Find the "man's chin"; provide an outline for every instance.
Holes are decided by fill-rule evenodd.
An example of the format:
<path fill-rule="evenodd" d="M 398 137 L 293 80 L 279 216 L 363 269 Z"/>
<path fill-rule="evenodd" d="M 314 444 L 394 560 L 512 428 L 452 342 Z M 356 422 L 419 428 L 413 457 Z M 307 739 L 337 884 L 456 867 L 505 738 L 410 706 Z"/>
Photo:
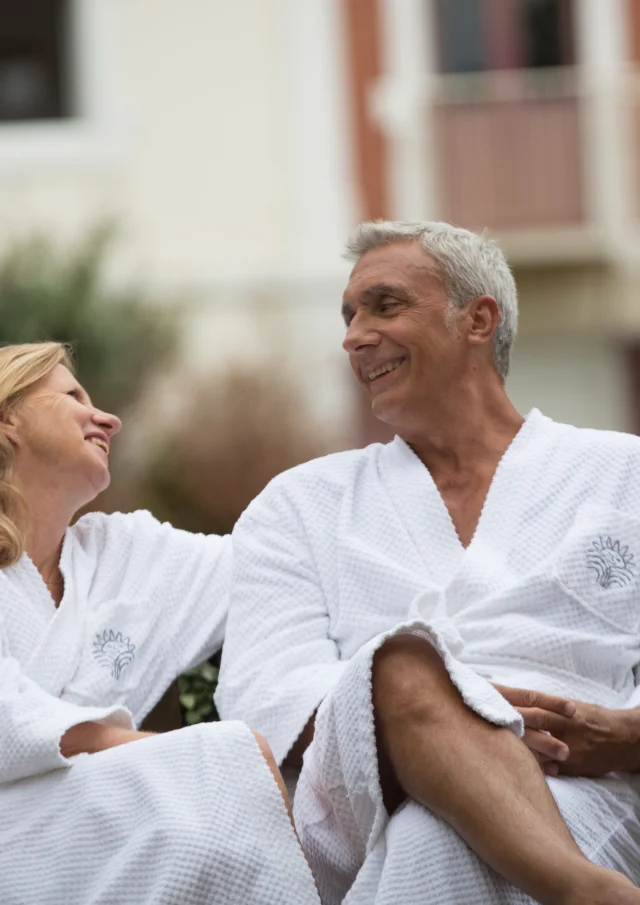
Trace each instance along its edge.
<path fill-rule="evenodd" d="M 388 394 L 383 394 L 372 399 L 371 406 L 371 412 L 374 418 L 382 423 L 394 429 L 398 418 L 398 407 L 397 402 L 385 397 Z"/>

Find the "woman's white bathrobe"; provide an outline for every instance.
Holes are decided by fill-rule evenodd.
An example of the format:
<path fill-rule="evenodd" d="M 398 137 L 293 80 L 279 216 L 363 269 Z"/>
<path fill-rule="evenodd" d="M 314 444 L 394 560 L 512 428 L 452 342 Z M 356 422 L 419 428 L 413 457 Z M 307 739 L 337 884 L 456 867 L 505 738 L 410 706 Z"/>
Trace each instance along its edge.
<path fill-rule="evenodd" d="M 524 903 L 532 901 L 499 878 L 476 857 L 449 826 L 413 801 L 388 819 L 379 789 L 370 686 L 372 653 L 390 632 L 418 631 L 435 644 L 468 705 L 486 719 L 521 733 L 521 718 L 487 681 L 551 692 L 617 709 L 640 704 L 637 686 L 640 657 L 640 439 L 556 424 L 534 409 L 505 454 L 494 476 L 473 541 L 464 550 L 429 472 L 403 440 L 319 459 L 279 476 L 249 507 L 234 531 L 234 578 L 220 684 L 216 699 L 223 718 L 243 718 L 264 734 L 281 761 L 317 707 L 315 738 L 306 755 L 296 794 L 294 815 L 326 905 L 344 901 L 350 905 Z M 568 825 L 588 858 L 623 871 L 640 884 L 640 777 L 610 776 L 599 780 L 562 778 L 548 780 Z"/>
<path fill-rule="evenodd" d="M 60 565 L 65 581 L 64 597 L 58 609 L 29 557 L 0 572 L 0 891 L 1 905 L 174 905 L 318 903 L 313 881 L 288 819 L 281 795 L 251 733 L 241 722 L 201 725 L 67 760 L 59 751 L 60 738 L 70 726 L 92 719 L 129 729 L 139 723 L 178 674 L 209 656 L 222 645 L 227 610 L 231 551 L 231 539 L 190 534 L 159 523 L 148 513 L 86 515 L 66 532 Z"/>

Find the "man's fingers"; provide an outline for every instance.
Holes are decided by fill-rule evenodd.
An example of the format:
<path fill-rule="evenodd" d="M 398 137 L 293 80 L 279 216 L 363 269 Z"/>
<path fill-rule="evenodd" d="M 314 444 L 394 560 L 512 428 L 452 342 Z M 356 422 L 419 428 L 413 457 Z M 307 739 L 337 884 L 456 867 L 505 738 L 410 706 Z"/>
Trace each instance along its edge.
<path fill-rule="evenodd" d="M 570 719 L 565 716 L 561 716 L 553 712 L 546 710 L 517 707 L 516 708 L 523 718 L 526 727 L 532 729 L 547 732 L 560 738 L 564 737 L 567 730 L 571 726 Z"/>
<path fill-rule="evenodd" d="M 569 755 L 569 749 L 567 745 L 558 739 L 548 733 L 532 729 L 525 729 L 523 740 L 525 744 L 536 756 L 544 765 L 545 759 L 554 762 L 563 761 L 567 759 Z"/>
<path fill-rule="evenodd" d="M 535 751 L 530 749 L 544 774 L 551 776 L 558 776 L 560 772 L 560 766 L 559 762 L 542 755 Z"/>
<path fill-rule="evenodd" d="M 548 694 L 534 690 L 513 688 L 497 684 L 493 686 L 516 708 L 536 708 L 549 711 L 565 716 L 571 716 L 576 712 L 575 704 L 567 698 Z"/>

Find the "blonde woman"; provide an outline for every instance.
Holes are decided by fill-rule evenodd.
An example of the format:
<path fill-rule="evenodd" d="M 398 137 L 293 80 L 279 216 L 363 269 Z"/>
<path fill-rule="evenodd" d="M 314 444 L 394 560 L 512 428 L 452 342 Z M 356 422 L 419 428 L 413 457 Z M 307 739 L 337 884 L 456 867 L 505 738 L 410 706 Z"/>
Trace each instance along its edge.
<path fill-rule="evenodd" d="M 267 745 L 240 722 L 197 726 L 160 736 L 137 731 L 137 726 L 177 675 L 221 647 L 226 616 L 231 549 L 231 538 L 188 534 L 158 522 L 147 512 L 85 515 L 71 527 L 73 515 L 109 485 L 109 446 L 121 427 L 119 419 L 96 408 L 74 376 L 64 346 L 44 342 L 0 349 L 0 814 L 0 901 L 5 905 L 93 905 L 99 903 L 175 903 L 180 905 L 318 903 L 314 883 L 294 834 L 279 787 L 280 778 Z"/>

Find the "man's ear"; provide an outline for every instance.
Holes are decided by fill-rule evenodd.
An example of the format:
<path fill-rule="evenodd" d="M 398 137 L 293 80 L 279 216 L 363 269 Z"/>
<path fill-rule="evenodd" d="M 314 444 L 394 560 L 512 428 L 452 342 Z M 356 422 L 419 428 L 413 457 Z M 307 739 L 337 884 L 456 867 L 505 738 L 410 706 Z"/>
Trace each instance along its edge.
<path fill-rule="evenodd" d="M 469 326 L 468 337 L 471 342 L 482 344 L 490 341 L 500 321 L 500 314 L 497 303 L 491 295 L 482 295 L 472 300 L 468 305 L 468 319 Z"/>

